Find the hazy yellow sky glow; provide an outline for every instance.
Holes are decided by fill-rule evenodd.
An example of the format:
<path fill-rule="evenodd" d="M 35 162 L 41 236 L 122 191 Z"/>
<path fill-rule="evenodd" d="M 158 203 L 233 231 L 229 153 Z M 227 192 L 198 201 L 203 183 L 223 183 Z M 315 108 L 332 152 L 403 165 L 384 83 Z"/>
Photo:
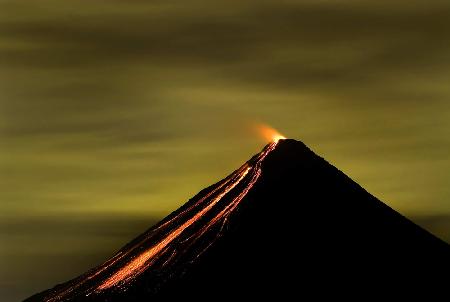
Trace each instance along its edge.
<path fill-rule="evenodd" d="M 255 131 L 255 125 L 266 124 L 288 137 L 301 140 L 387 204 L 446 240 L 450 239 L 450 2 L 445 0 L 377 1 L 282 1 L 230 0 L 208 1 L 170 0 L 160 1 L 0 0 L 0 301 L 16 301 L 78 274 L 107 258 L 123 244 L 186 201 L 201 189 L 226 176 L 263 147 L 265 142 Z"/>

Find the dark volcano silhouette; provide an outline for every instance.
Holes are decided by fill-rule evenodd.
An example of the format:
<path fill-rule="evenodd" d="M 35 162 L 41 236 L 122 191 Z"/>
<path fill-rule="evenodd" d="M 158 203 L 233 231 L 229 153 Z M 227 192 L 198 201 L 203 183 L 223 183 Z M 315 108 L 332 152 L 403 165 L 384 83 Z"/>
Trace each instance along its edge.
<path fill-rule="evenodd" d="M 131 301 L 216 300 L 240 298 L 286 300 L 307 293 L 317 296 L 367 290 L 368 293 L 408 287 L 409 292 L 422 288 L 444 289 L 442 275 L 448 273 L 449 245 L 419 227 L 371 195 L 341 172 L 316 155 L 301 142 L 288 139 L 268 144 L 262 151 L 225 179 L 203 190 L 183 206 L 121 249 L 113 258 L 79 277 L 33 296 L 25 301 Z"/>

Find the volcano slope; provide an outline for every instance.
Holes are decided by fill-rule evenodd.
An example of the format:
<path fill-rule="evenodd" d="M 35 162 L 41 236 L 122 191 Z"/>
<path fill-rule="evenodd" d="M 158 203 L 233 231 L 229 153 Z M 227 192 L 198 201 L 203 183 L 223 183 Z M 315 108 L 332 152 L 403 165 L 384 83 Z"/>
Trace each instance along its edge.
<path fill-rule="evenodd" d="M 242 298 L 257 299 L 269 298 L 286 300 L 307 293 L 317 296 L 347 294 L 363 291 L 380 293 L 393 290 L 413 292 L 421 290 L 445 291 L 446 279 L 441 277 L 449 272 L 450 246 L 413 223 L 374 197 L 337 169 L 315 154 L 300 141 L 284 139 L 269 144 L 259 153 L 226 178 L 203 190 L 176 211 L 125 246 L 106 262 L 74 279 L 31 297 L 25 301 L 107 301 L 111 302 L 128 301 L 217 300 Z"/>

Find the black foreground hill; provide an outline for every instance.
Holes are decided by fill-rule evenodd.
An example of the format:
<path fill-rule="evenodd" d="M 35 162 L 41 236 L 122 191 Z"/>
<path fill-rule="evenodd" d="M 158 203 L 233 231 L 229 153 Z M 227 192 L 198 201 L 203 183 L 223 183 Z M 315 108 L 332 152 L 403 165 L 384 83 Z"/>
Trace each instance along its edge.
<path fill-rule="evenodd" d="M 337 169 L 315 154 L 302 143 L 291 138 L 269 144 L 262 151 L 225 179 L 203 190 L 178 210 L 125 246 L 111 259 L 81 276 L 31 297 L 25 301 L 100 301 L 104 302 L 135 301 L 171 301 L 176 300 L 196 301 L 217 301 L 247 298 L 251 300 L 266 299 L 282 301 L 309 294 L 315 297 L 350 295 L 360 292 L 381 294 L 392 291 L 412 293 L 421 291 L 445 292 L 448 282 L 450 246 L 421 228 L 374 197 Z"/>

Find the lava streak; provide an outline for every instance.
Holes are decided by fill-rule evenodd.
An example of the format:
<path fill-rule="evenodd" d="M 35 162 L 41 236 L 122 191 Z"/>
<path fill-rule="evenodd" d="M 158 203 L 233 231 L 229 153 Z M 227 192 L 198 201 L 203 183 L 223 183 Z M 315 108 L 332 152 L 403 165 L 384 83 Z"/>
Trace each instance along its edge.
<path fill-rule="evenodd" d="M 215 239 L 219 237 L 223 228 L 227 223 L 231 215 L 238 207 L 240 203 L 259 179 L 262 173 L 262 164 L 267 155 L 276 148 L 280 137 L 272 137 L 273 141 L 265 147 L 263 151 L 200 197 L 191 201 L 175 212 L 165 220 L 149 230 L 124 247 L 113 257 L 105 263 L 81 276 L 68 282 L 53 290 L 43 299 L 47 302 L 54 302 L 72 300 L 79 296 L 100 295 L 107 290 L 123 290 L 133 283 L 132 281 L 145 272 L 152 273 L 176 263 L 177 259 L 185 255 L 191 260 L 195 259 L 213 243 Z M 199 245 L 193 245 L 201 238 L 208 239 Z"/>
<path fill-rule="evenodd" d="M 197 221 L 214 206 L 216 205 L 218 201 L 230 191 L 237 186 L 248 173 L 251 168 L 249 167 L 239 173 L 239 177 L 230 184 L 204 208 L 180 226 L 170 233 L 163 239 L 154 246 L 146 251 L 115 273 L 98 287 L 98 290 L 103 290 L 112 286 L 113 286 L 121 281 L 125 281 L 143 269 L 146 262 L 150 260 L 163 250 L 187 228 Z"/>
<path fill-rule="evenodd" d="M 250 179 L 243 190 L 237 196 L 202 227 L 195 236 L 188 237 L 188 239 L 195 240 L 205 233 L 207 230 L 220 221 L 225 224 L 229 216 L 248 192 L 254 185 L 261 174 L 261 164 L 264 159 L 275 147 L 278 141 L 278 139 L 270 144 L 258 157 L 253 167 L 246 164 L 236 171 L 234 176 L 226 183 L 222 191 L 218 194 L 192 217 L 171 231 L 162 239 L 144 252 L 139 255 L 108 278 L 95 290 L 101 291 L 121 283 L 125 283 L 138 275 L 148 268 L 152 264 L 152 260 L 157 257 L 160 253 L 165 251 L 169 244 L 180 237 L 184 231 L 198 221 L 216 206 L 218 202 L 238 185 L 242 182 L 245 177 L 251 172 Z"/>

